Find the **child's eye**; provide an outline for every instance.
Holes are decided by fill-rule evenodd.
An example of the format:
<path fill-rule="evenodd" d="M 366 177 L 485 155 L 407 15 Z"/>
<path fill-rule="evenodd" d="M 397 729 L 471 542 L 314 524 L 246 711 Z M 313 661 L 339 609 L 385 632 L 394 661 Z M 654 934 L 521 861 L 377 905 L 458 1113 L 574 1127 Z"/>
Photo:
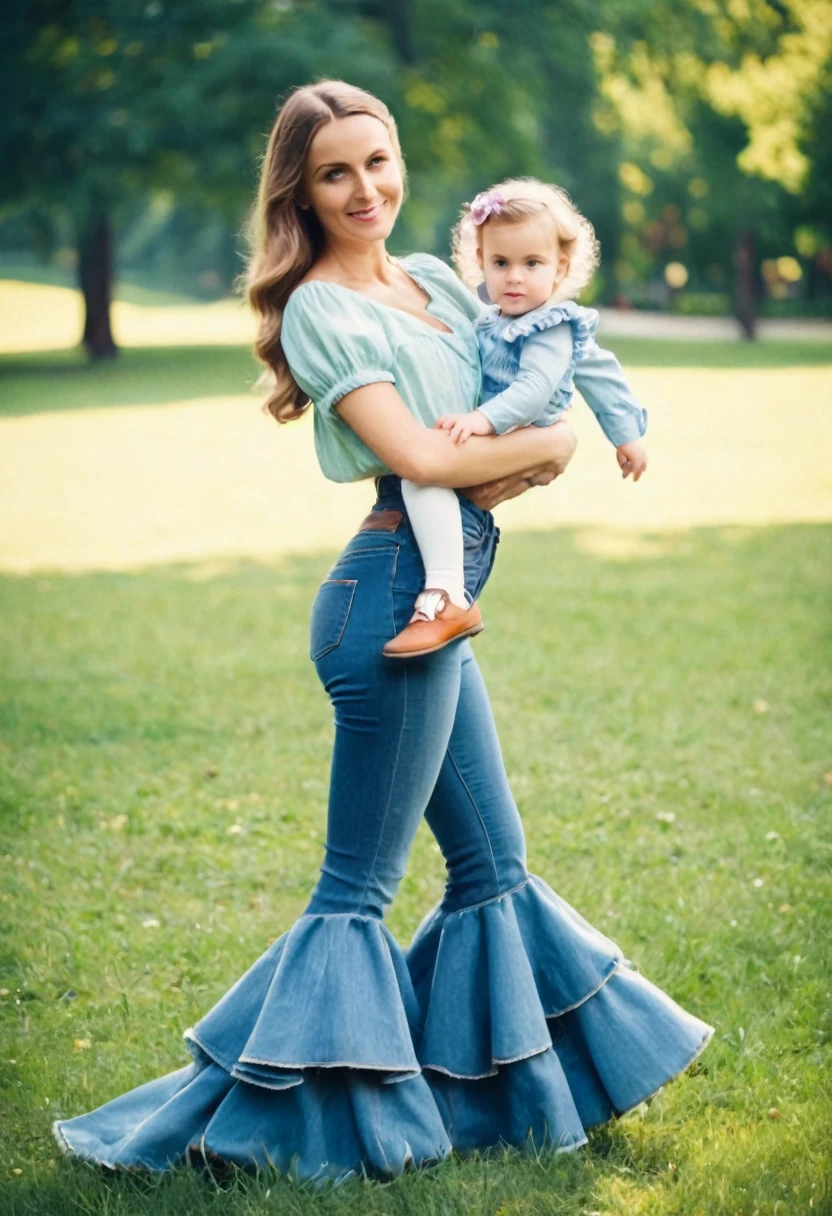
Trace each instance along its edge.
<path fill-rule="evenodd" d="M 504 268 L 507 264 L 505 259 L 500 258 L 496 258 L 494 262 L 495 266 L 499 268 Z"/>
<path fill-rule="evenodd" d="M 541 264 L 539 259 L 529 259 L 526 264 L 531 267 Z"/>

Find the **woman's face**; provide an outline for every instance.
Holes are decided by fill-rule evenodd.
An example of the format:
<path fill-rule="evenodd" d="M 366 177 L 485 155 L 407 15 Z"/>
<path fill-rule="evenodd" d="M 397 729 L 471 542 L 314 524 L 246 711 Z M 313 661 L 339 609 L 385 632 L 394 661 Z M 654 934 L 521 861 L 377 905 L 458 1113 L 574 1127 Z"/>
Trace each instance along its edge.
<path fill-rule="evenodd" d="M 328 245 L 385 240 L 391 232 L 403 199 L 403 179 L 385 123 L 369 115 L 359 114 L 333 120 L 319 129 L 310 143 L 300 193 L 300 202 L 312 207 L 324 231 Z"/>

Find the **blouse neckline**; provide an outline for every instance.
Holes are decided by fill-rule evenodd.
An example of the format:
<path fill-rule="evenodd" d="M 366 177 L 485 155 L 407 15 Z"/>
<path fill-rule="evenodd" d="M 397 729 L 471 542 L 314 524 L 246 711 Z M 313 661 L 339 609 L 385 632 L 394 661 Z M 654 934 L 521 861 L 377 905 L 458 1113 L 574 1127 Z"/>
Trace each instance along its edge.
<path fill-rule="evenodd" d="M 388 254 L 388 259 L 401 267 L 406 275 L 420 288 L 429 299 L 424 310 L 428 315 L 435 316 L 444 324 L 448 326 L 447 330 L 440 329 L 418 318 L 414 313 L 379 301 L 364 293 L 329 280 L 321 279 L 309 279 L 294 289 L 295 292 L 312 283 L 323 284 L 357 296 L 378 308 L 409 318 L 418 326 L 446 339 L 459 337 L 456 328 L 435 310 L 436 301 L 434 295 L 421 276 L 401 264 L 405 260 Z"/>

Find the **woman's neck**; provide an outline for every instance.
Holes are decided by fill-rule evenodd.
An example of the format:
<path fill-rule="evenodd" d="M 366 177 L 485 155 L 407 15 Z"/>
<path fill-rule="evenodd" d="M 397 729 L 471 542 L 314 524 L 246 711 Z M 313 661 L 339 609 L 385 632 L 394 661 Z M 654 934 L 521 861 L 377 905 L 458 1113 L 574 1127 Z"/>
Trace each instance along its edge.
<path fill-rule="evenodd" d="M 393 263 L 382 240 L 371 244 L 352 245 L 342 244 L 327 247 L 315 267 L 316 275 L 325 277 L 341 284 L 361 290 L 384 284 L 388 285 L 392 282 L 391 269 Z"/>

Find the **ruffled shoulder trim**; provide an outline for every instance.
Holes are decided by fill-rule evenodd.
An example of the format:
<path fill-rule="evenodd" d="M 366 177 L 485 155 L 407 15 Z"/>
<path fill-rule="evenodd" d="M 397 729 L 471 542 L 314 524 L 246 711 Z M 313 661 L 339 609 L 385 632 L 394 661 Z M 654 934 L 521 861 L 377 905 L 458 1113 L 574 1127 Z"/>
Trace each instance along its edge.
<path fill-rule="evenodd" d="M 511 319 L 500 327 L 500 335 L 506 342 L 512 342 L 521 337 L 528 337 L 535 333 L 552 328 L 564 322 L 569 324 L 573 333 L 574 357 L 576 361 L 582 358 L 594 345 L 598 319 L 598 314 L 596 310 L 583 307 L 572 301 L 544 305 L 525 314 Z"/>

